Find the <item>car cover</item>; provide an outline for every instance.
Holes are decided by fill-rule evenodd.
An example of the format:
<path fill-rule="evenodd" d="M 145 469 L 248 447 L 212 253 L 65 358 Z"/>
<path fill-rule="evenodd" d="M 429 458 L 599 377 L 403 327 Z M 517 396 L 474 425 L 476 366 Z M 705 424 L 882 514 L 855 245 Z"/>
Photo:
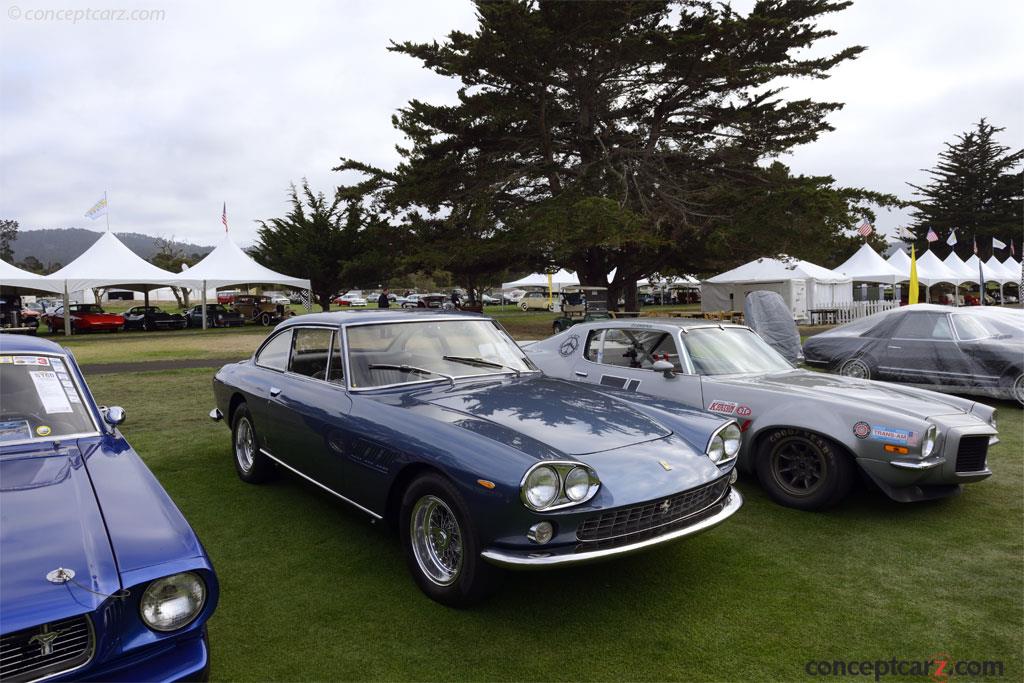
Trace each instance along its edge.
<path fill-rule="evenodd" d="M 747 325 L 752 329 L 785 358 L 792 363 L 799 363 L 804 360 L 798 331 L 791 312 L 782 297 L 776 292 L 759 290 L 750 292 L 744 300 L 744 318 Z"/>
<path fill-rule="evenodd" d="M 1024 401 L 1024 312 L 1000 307 L 953 307 L 930 304 L 915 304 L 877 313 L 828 330 L 807 339 L 803 348 L 807 364 L 852 376 L 922 385 L 938 390 L 985 394 Z"/>

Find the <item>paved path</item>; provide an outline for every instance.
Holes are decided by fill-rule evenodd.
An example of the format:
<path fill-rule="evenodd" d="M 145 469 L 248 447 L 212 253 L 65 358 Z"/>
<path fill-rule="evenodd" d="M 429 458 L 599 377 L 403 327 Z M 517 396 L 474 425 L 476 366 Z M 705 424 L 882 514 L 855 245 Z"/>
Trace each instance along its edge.
<path fill-rule="evenodd" d="M 80 366 L 85 376 L 100 374 L 129 373 L 201 368 L 219 368 L 228 363 L 234 362 L 242 359 L 236 358 L 228 358 L 224 359 L 184 359 L 102 364 L 85 364 Z"/>

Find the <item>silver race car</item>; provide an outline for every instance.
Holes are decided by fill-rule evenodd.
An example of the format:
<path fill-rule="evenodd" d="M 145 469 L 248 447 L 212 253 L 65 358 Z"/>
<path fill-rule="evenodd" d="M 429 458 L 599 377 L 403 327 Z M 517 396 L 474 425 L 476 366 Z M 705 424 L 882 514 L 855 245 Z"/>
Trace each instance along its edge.
<path fill-rule="evenodd" d="M 973 401 L 920 389 L 796 369 L 748 327 L 706 321 L 644 318 L 581 323 L 547 339 L 523 346 L 530 358 L 548 375 L 672 400 L 738 419 L 745 434 L 739 465 L 745 472 L 755 472 L 764 488 L 777 503 L 801 509 L 818 509 L 837 503 L 848 493 L 859 468 L 895 501 L 906 502 L 933 499 L 960 493 L 961 484 L 983 480 L 992 474 L 986 463 L 988 446 L 998 442 L 994 408 Z"/>

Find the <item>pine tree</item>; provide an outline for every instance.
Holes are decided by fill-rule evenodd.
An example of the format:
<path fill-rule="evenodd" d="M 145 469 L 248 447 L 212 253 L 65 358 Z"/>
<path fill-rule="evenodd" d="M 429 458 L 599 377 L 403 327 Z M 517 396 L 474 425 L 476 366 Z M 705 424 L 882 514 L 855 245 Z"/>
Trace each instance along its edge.
<path fill-rule="evenodd" d="M 986 258 L 991 252 L 991 239 L 995 237 L 1008 244 L 1011 238 L 1020 244 L 1022 221 L 1024 217 L 1024 150 L 1011 151 L 995 139 L 996 134 L 1006 130 L 989 124 L 983 117 L 973 129 L 957 135 L 955 142 L 947 142 L 934 169 L 924 169 L 932 178 L 924 187 L 908 183 L 920 199 L 912 202 L 914 221 L 912 228 L 919 250 L 927 244 L 925 237 L 930 227 L 942 238 L 938 244 L 944 245 L 946 235 L 955 227 L 958 240 L 957 249 L 964 258 L 973 252 L 973 240 L 977 239 L 979 250 Z"/>

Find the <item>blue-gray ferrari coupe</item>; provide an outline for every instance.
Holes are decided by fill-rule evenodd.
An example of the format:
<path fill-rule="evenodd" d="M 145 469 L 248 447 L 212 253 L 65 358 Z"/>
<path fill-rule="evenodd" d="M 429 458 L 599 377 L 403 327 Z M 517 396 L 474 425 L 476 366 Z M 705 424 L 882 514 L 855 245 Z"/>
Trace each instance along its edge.
<path fill-rule="evenodd" d="M 215 376 L 213 419 L 224 419 L 231 428 L 234 465 L 242 481 L 261 484 L 283 470 L 294 473 L 374 519 L 384 519 L 399 531 L 413 578 L 428 597 L 448 605 L 465 606 L 488 594 L 501 570 L 557 567 L 620 556 L 707 530 L 736 513 L 743 500 L 731 485 L 741 437 L 736 421 L 631 392 L 596 389 L 544 376 L 497 323 L 486 317 L 458 314 L 369 311 L 304 315 L 279 324 L 250 359 L 223 367 Z"/>

